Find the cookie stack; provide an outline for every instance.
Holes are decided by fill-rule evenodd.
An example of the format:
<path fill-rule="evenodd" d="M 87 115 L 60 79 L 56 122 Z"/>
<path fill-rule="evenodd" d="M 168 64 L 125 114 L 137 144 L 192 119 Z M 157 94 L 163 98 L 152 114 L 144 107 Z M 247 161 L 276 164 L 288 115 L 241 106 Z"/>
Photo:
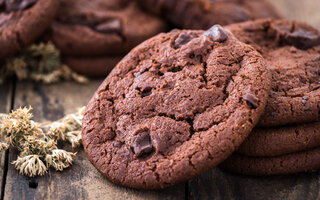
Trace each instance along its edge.
<path fill-rule="evenodd" d="M 262 175 L 282 174 L 316 170 L 320 168 L 320 135 L 319 131 L 320 99 L 320 32 L 307 24 L 288 20 L 262 19 L 243 23 L 230 25 L 223 28 L 218 24 L 206 31 L 176 30 L 156 36 L 144 42 L 132 50 L 113 70 L 98 89 L 88 104 L 83 120 L 82 141 L 89 159 L 99 171 L 115 183 L 134 188 L 147 189 L 163 188 L 192 178 L 220 164 L 222 168 L 243 174 Z"/>
<path fill-rule="evenodd" d="M 207 29 L 216 24 L 224 25 L 262 18 L 280 18 L 282 17 L 276 9 L 269 2 L 262 0 L 136 0 L 143 8 L 152 13 L 162 17 L 167 20 L 173 25 L 183 29 Z"/>
<path fill-rule="evenodd" d="M 234 33 L 239 40 L 251 45 L 257 49 L 263 56 L 267 62 L 272 74 L 272 87 L 267 104 L 266 108 L 257 126 L 235 154 L 221 165 L 224 168 L 234 172 L 253 175 L 269 175 L 294 173 L 312 171 L 320 169 L 320 122 L 316 122 L 320 120 L 320 32 L 306 24 L 293 21 L 283 20 L 259 20 L 240 24 L 236 24 L 225 27 Z"/>
<path fill-rule="evenodd" d="M 63 57 L 63 62 L 77 72 L 91 76 L 97 76 L 106 75 L 121 59 L 129 50 L 138 44 L 154 35 L 167 30 L 166 23 L 162 20 L 149 14 L 147 14 L 138 7 L 135 2 L 128 0 L 96 0 L 92 1 L 82 0 L 61 0 L 61 4 L 56 18 L 51 27 L 51 39 L 61 52 Z"/>
<path fill-rule="evenodd" d="M 13 55 L 19 51 L 25 48 L 34 42 L 45 30 L 50 24 L 54 18 L 59 5 L 59 1 L 53 0 L 24 0 L 16 1 L 0 0 L 0 48 L 1 46 L 0 55 L 0 60 L 1 60 Z"/>
<path fill-rule="evenodd" d="M 88 76 L 104 76 L 117 64 L 127 52 L 143 41 L 157 34 L 168 30 L 167 23 L 171 23 L 173 29 L 177 27 L 191 29 L 206 29 L 215 24 L 227 24 L 261 18 L 270 17 L 277 18 L 281 17 L 278 13 L 269 3 L 259 0 L 214 0 L 171 0 L 167 1 L 149 0 L 144 1 L 116 0 L 94 0 L 90 1 L 82 0 L 22 0 L 16 1 L 0 0 L 0 46 L 7 50 L 0 52 L 0 61 L 11 56 L 30 45 L 35 41 L 50 40 L 57 46 L 62 55 L 62 61 L 75 71 Z M 47 29 L 46 34 L 42 33 Z"/>

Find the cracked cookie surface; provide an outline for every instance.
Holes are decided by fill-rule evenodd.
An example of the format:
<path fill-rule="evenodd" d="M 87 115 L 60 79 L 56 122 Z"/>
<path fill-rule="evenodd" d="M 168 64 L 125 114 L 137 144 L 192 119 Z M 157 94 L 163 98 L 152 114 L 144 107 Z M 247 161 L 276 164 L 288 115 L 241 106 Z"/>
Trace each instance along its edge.
<path fill-rule="evenodd" d="M 148 11 L 163 17 L 179 28 L 190 29 L 207 29 L 213 25 L 216 24 L 224 25 L 262 18 L 281 18 L 281 16 L 275 8 L 269 2 L 262 0 L 135 0 Z"/>
<path fill-rule="evenodd" d="M 134 188 L 147 189 L 154 189 L 167 187 L 194 177 L 199 174 L 216 166 L 225 159 L 242 143 L 257 122 L 264 109 L 266 101 L 270 88 L 270 74 L 266 67 L 264 59 L 252 47 L 238 41 L 234 36 L 217 25 L 206 31 L 175 30 L 168 33 L 160 34 L 144 42 L 132 50 L 113 70 L 98 89 L 88 104 L 83 120 L 82 139 L 84 147 L 89 159 L 97 169 L 109 179 L 115 183 Z"/>
<path fill-rule="evenodd" d="M 141 42 L 161 32 L 166 31 L 166 26 L 165 22 L 158 18 L 145 13 L 137 6 L 135 2 L 128 0 L 94 0 L 90 1 L 84 0 L 61 0 L 61 4 L 55 22 L 51 25 L 52 33 L 52 40 L 64 55 L 81 56 L 106 56 L 106 54 L 118 55 L 122 53 L 126 53 L 132 48 Z"/>
<path fill-rule="evenodd" d="M 251 45 L 257 49 L 266 60 L 271 71 L 272 75 L 272 88 L 265 111 L 260 120 L 258 126 L 277 126 L 291 124 L 303 123 L 317 121 L 320 119 L 320 32 L 314 28 L 304 23 L 286 20 L 257 20 L 254 21 L 226 26 L 225 28 L 229 30 L 241 41 Z"/>
<path fill-rule="evenodd" d="M 1 48 L 0 55 L 0 60 L 8 57 L 21 50 L 29 45 L 37 39 L 51 23 L 55 15 L 59 5 L 59 1 L 55 0 L 22 0 L 18 1 L 0 0 L 0 44 Z"/>

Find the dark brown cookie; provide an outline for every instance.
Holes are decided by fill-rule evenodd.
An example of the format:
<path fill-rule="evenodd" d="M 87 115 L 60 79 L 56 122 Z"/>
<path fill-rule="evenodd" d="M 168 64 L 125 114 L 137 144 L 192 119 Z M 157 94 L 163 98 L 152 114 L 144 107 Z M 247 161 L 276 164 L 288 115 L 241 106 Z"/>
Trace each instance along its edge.
<path fill-rule="evenodd" d="M 143 8 L 151 12 L 160 16 L 162 16 L 175 25 L 181 28 L 190 29 L 206 29 L 215 24 L 225 25 L 240 22 L 261 18 L 281 18 L 281 16 L 278 12 L 269 2 L 262 0 L 137 0 Z"/>
<path fill-rule="evenodd" d="M 298 152 L 312 149 L 316 147 L 320 146 L 320 122 L 313 122 L 315 123 L 296 125 L 295 126 L 268 128 L 254 128 L 250 135 L 239 148 L 238 153 L 249 156 L 278 156 L 286 154 Z"/>
<path fill-rule="evenodd" d="M 128 52 L 132 48 L 143 41 L 163 31 L 166 31 L 166 24 L 160 19 L 145 13 L 137 6 L 135 2 L 128 0 L 94 0 L 90 1 L 84 0 L 61 0 L 61 5 L 55 21 L 52 26 L 52 39 L 55 44 L 61 51 L 64 55 L 83 56 L 104 56 L 107 54 L 117 55 Z"/>
<path fill-rule="evenodd" d="M 269 175 L 294 174 L 294 173 L 309 172 L 315 171 L 320 169 L 320 149 L 319 147 L 312 150 L 279 156 L 275 157 L 251 157 L 235 154 L 230 157 L 224 162 L 219 166 L 222 168 L 232 172 L 249 175 L 256 175 L 260 176 Z"/>
<path fill-rule="evenodd" d="M 21 0 L 17 1 L 11 0 L 0 0 L 0 48 L 1 46 L 0 55 L 0 60 L 12 55 L 18 51 L 26 47 L 36 40 L 48 26 L 49 26 L 55 15 L 60 2 L 56 0 Z"/>
<path fill-rule="evenodd" d="M 189 179 L 217 165 L 229 156 L 243 141 L 257 122 L 264 109 L 270 86 L 270 75 L 262 58 L 253 48 L 238 41 L 218 25 L 205 32 L 199 31 L 175 30 L 169 33 L 159 35 L 146 41 L 132 50 L 113 70 L 101 85 L 88 104 L 83 120 L 82 139 L 84 147 L 89 159 L 99 171 L 115 183 L 134 188 L 149 189 L 163 188 Z"/>
<path fill-rule="evenodd" d="M 109 56 L 89 57 L 77 57 L 67 56 L 65 57 L 61 60 L 73 70 L 78 73 L 88 76 L 93 77 L 100 77 L 104 76 L 105 77 L 117 64 L 123 57 L 121 56 Z"/>
<path fill-rule="evenodd" d="M 259 122 L 258 126 L 275 126 L 298 123 L 306 123 L 319 120 L 320 114 L 320 32 L 307 24 L 293 21 L 283 20 L 257 20 L 239 24 L 229 25 L 226 28 L 233 32 L 236 37 L 241 41 L 251 45 L 257 49 L 267 61 L 272 74 L 272 90 L 264 113 Z"/>

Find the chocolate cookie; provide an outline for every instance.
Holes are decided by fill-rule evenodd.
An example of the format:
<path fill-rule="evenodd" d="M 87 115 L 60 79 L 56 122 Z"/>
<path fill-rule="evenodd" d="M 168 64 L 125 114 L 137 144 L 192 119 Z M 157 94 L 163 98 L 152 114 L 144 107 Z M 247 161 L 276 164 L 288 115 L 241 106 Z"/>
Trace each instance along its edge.
<path fill-rule="evenodd" d="M 239 154 L 250 156 L 278 156 L 286 154 L 298 152 L 312 149 L 316 147 L 320 146 L 320 122 L 313 122 L 315 123 L 291 126 L 287 127 L 265 128 L 254 128 L 249 137 L 243 142 L 238 151 Z"/>
<path fill-rule="evenodd" d="M 151 12 L 160 16 L 162 16 L 176 26 L 187 29 L 206 29 L 215 24 L 225 25 L 240 22 L 261 18 L 281 18 L 281 16 L 275 8 L 268 2 L 261 0 L 137 0 L 143 8 Z"/>
<path fill-rule="evenodd" d="M 78 73 L 83 74 L 87 76 L 94 77 L 99 77 L 103 76 L 105 77 L 117 64 L 122 58 L 122 56 L 109 56 L 89 57 L 77 57 L 67 56 L 65 57 L 61 60 L 73 70 Z"/>
<path fill-rule="evenodd" d="M 52 39 L 55 44 L 61 51 L 64 55 L 83 56 L 104 56 L 107 54 L 117 55 L 128 52 L 132 48 L 141 42 L 161 32 L 166 30 L 166 24 L 160 19 L 145 13 L 137 6 L 135 2 L 128 0 L 93 0 L 89 1 L 85 0 L 61 0 L 61 5 L 55 21 L 52 25 Z"/>
<path fill-rule="evenodd" d="M 219 166 L 222 168 L 232 172 L 249 175 L 257 175 L 261 176 L 268 175 L 293 174 L 293 173 L 310 172 L 315 171 L 320 169 L 320 149 L 319 147 L 312 150 L 297 153 L 289 154 L 284 155 L 275 157 L 251 157 L 235 154 L 230 157 L 224 162 Z"/>
<path fill-rule="evenodd" d="M 54 17 L 56 13 L 57 9 L 59 5 L 59 1 L 55 0 L 0 0 L 0 48 L 1 46 L 0 55 L 0 60 L 12 55 L 17 52 L 31 44 L 50 24 Z"/>
<path fill-rule="evenodd" d="M 257 20 L 238 24 L 230 25 L 226 27 L 241 41 L 254 46 L 263 56 L 266 60 L 272 73 L 272 88 L 265 111 L 260 120 L 258 126 L 275 126 L 298 123 L 305 123 L 320 120 L 320 32 L 307 24 L 294 21 L 282 20 Z"/>
<path fill-rule="evenodd" d="M 149 189 L 163 188 L 189 179 L 217 165 L 229 156 L 243 141 L 257 122 L 264 109 L 270 86 L 270 75 L 260 54 L 251 47 L 240 42 L 217 24 L 206 32 L 200 31 L 175 30 L 169 33 L 161 34 L 146 41 L 132 50 L 113 70 L 99 88 L 87 106 L 83 121 L 82 138 L 84 147 L 89 159 L 98 170 L 108 178 L 115 183 L 134 188 Z"/>

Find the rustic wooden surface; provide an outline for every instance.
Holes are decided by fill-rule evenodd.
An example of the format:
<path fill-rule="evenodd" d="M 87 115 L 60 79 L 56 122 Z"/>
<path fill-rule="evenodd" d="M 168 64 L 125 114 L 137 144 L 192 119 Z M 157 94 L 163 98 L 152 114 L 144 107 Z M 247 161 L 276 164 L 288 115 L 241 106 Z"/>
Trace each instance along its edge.
<path fill-rule="evenodd" d="M 237 175 L 222 171 L 218 168 L 212 170 L 195 179 L 168 189 L 155 191 L 139 191 L 121 187 L 113 184 L 100 175 L 87 159 L 82 149 L 72 149 L 66 145 L 65 146 L 68 150 L 77 151 L 77 156 L 72 167 L 62 172 L 56 172 L 52 170 L 43 177 L 32 178 L 28 178 L 19 174 L 10 163 L 17 157 L 17 152 L 13 151 L 0 154 L 0 175 L 1 199 L 69 199 L 110 199 L 114 200 L 123 199 L 224 199 L 256 199 L 267 200 L 288 199 L 292 200 L 305 199 L 320 199 L 320 172 L 299 174 L 287 176 L 258 177 Z M 51 120 L 55 120 L 69 113 L 75 112 L 77 108 L 86 104 L 102 80 L 92 80 L 87 86 L 69 82 L 64 82 L 52 85 L 44 85 L 27 82 L 20 82 L 16 83 L 12 81 L 4 85 L 0 85 L 0 112 L 8 112 L 13 108 L 32 105 L 33 109 L 34 119 L 38 121 Z M 284 16 L 290 19 L 296 19 L 310 23 L 320 29 L 320 0 L 269 0 L 282 12 Z"/>
<path fill-rule="evenodd" d="M 13 82 L 11 81 L 3 85 L 1 85 L 0 90 L 0 112 L 4 113 L 8 113 L 10 110 L 12 106 L 13 98 L 12 100 L 13 94 L 12 96 L 13 90 Z M 1 153 L 0 154 L 0 184 L 1 190 L 0 195 L 2 199 L 4 194 L 3 194 L 5 183 L 5 179 L 7 171 L 7 159 L 9 151 Z"/>

